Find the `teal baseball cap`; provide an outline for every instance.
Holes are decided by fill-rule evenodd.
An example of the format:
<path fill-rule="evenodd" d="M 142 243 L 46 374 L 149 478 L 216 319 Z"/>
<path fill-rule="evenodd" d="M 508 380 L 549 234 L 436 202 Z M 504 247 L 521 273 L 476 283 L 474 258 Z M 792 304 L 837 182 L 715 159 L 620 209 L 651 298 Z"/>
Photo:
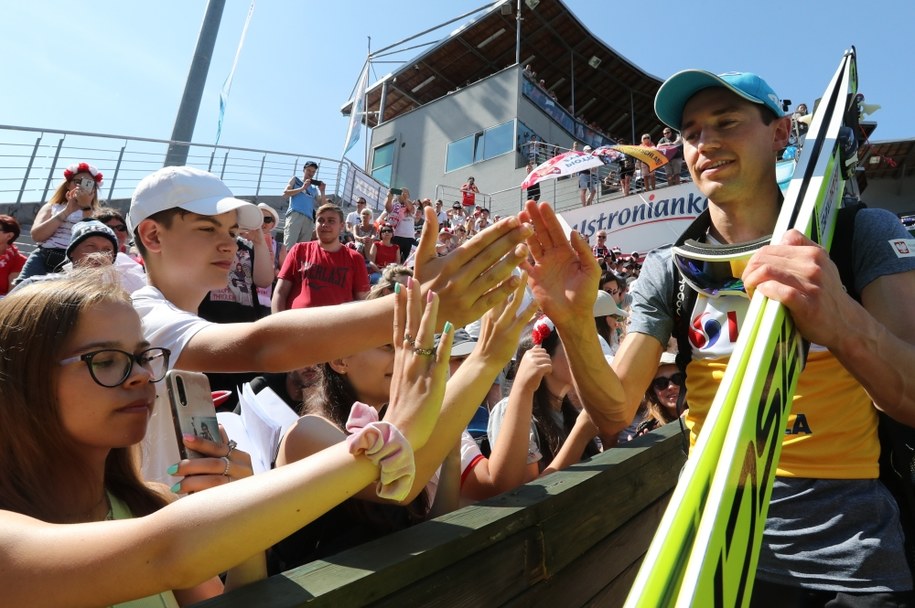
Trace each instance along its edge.
<path fill-rule="evenodd" d="M 729 72 L 717 75 L 707 71 L 691 69 L 678 72 L 665 81 L 657 92 L 654 104 L 656 114 L 661 121 L 672 128 L 681 131 L 683 109 L 690 98 L 703 89 L 715 87 L 722 87 L 751 102 L 765 106 L 774 112 L 778 118 L 784 115 L 780 98 L 766 81 L 757 75 L 749 72 Z"/>

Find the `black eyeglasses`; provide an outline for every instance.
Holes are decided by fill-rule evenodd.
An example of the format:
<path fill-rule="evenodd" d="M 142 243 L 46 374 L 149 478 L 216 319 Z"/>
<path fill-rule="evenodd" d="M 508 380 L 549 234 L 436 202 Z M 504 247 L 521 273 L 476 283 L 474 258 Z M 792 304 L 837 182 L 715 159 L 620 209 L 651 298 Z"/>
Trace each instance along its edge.
<path fill-rule="evenodd" d="M 380 233 L 383 234 L 393 234 L 393 230 L 381 230 Z"/>
<path fill-rule="evenodd" d="M 678 372 L 668 377 L 662 376 L 656 377 L 651 384 L 652 388 L 656 391 L 666 390 L 671 383 L 678 387 L 682 387 L 684 383 L 684 373 Z"/>
<path fill-rule="evenodd" d="M 264 216 L 263 219 L 263 223 L 266 224 L 271 224 L 275 222 L 274 218 L 271 216 Z"/>
<path fill-rule="evenodd" d="M 599 240 L 605 240 L 606 238 L 606 236 L 604 235 L 598 235 L 597 238 Z"/>
<path fill-rule="evenodd" d="M 149 373 L 151 382 L 157 382 L 163 378 L 167 370 L 171 351 L 165 348 L 153 347 L 136 354 L 117 349 L 103 349 L 64 359 L 58 362 L 61 366 L 68 365 L 80 361 L 85 361 L 92 378 L 98 385 L 108 388 L 117 387 L 124 383 L 131 375 L 135 364 L 139 365 Z"/>
<path fill-rule="evenodd" d="M 118 232 L 125 233 L 128 231 L 127 226 L 123 224 L 117 224 L 113 225 L 109 225 L 108 227 Z"/>

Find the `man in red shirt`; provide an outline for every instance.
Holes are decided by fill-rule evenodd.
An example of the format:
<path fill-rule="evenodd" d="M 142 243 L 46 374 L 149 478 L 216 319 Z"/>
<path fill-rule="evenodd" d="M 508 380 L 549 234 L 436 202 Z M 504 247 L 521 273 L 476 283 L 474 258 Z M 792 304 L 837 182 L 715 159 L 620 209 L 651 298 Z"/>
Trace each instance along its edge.
<path fill-rule="evenodd" d="M 274 313 L 288 309 L 324 306 L 343 303 L 365 298 L 369 289 L 369 281 L 364 259 L 358 252 L 343 245 L 339 238 L 343 228 L 344 216 L 339 206 L 324 203 L 317 212 L 316 225 L 317 240 L 297 243 L 290 249 L 279 273 L 271 308 Z"/>

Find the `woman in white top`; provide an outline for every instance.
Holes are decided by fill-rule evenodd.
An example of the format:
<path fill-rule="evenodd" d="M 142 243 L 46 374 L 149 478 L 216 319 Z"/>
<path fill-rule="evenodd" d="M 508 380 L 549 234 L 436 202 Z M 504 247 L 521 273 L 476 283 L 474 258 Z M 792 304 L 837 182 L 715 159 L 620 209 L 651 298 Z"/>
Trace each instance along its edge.
<path fill-rule="evenodd" d="M 86 217 L 90 217 L 99 207 L 98 192 L 103 176 L 94 166 L 81 162 L 67 167 L 64 171 L 64 180 L 58 187 L 49 201 L 38 212 L 30 232 L 32 239 L 39 245 L 29 257 L 19 276 L 20 281 L 31 277 L 55 272 L 58 267 L 67 261 L 65 252 L 70 242 L 72 228 L 75 223 Z"/>
<path fill-rule="evenodd" d="M 399 193 L 394 189 L 389 190 L 385 203 L 385 209 L 387 213 L 386 222 L 394 228 L 393 243 L 399 246 L 401 253 L 401 262 L 407 261 L 413 246 L 416 242 L 415 237 L 414 203 L 410 199 L 410 190 L 404 187 Z"/>

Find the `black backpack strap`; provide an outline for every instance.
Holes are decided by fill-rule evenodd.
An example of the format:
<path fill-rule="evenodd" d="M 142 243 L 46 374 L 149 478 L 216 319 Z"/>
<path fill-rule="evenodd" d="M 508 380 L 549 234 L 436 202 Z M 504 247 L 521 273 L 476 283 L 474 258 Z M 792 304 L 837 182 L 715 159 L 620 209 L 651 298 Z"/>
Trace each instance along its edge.
<path fill-rule="evenodd" d="M 860 202 L 850 206 L 841 208 L 837 213 L 836 226 L 830 252 L 830 257 L 837 267 L 844 287 L 850 296 L 860 303 L 860 295 L 855 288 L 854 275 L 853 248 L 853 241 L 856 215 L 861 209 L 866 208 L 865 204 Z"/>
<path fill-rule="evenodd" d="M 689 317 L 697 299 L 697 293 L 687 285 L 678 271 L 672 268 L 678 284 L 675 295 L 673 332 L 677 343 L 677 353 L 676 362 L 679 369 L 685 376 L 687 372 L 687 367 L 691 360 L 692 352 L 688 337 L 689 331 Z"/>

